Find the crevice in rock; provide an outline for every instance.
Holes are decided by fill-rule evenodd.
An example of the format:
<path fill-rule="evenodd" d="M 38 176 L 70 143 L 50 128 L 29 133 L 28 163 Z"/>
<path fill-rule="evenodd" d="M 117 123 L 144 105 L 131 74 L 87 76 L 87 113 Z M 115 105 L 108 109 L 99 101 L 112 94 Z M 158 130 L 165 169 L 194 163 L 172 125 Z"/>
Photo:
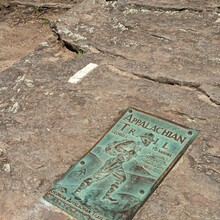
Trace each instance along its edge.
<path fill-rule="evenodd" d="M 118 68 L 117 68 L 114 66 L 110 64 L 103 64 L 106 66 L 112 71 L 118 73 L 119 75 L 128 77 L 133 79 L 137 79 L 136 80 L 140 78 L 136 76 L 135 75 L 128 72 L 126 72 Z"/>
<path fill-rule="evenodd" d="M 171 41 L 171 40 L 165 37 L 154 34 L 149 35 L 151 36 L 161 40 Z"/>
<path fill-rule="evenodd" d="M 181 117 L 185 117 L 192 121 L 196 120 L 207 121 L 208 119 L 207 118 L 199 117 L 194 117 L 182 112 L 177 111 L 173 110 L 169 110 L 169 112 L 173 113 L 173 114 L 181 116 Z"/>
<path fill-rule="evenodd" d="M 78 45 L 74 44 L 71 42 L 63 39 L 59 33 L 58 28 L 57 30 L 57 26 L 55 22 L 51 22 L 50 25 L 50 27 L 52 31 L 57 38 L 57 40 L 62 42 L 64 47 L 65 47 L 72 52 L 74 52 L 78 54 L 83 54 L 84 52 Z"/>
<path fill-rule="evenodd" d="M 132 73 L 135 75 L 143 79 L 145 79 L 156 82 L 169 85 L 173 85 L 184 86 L 189 88 L 193 88 L 197 91 L 208 97 L 210 101 L 214 104 L 218 106 L 220 105 L 220 103 L 219 101 L 212 98 L 210 96 L 205 90 L 201 89 L 201 84 L 199 83 L 184 81 L 180 81 L 175 79 L 171 79 L 166 77 L 160 77 L 154 78 L 149 76 Z"/>
<path fill-rule="evenodd" d="M 83 54 L 84 53 L 82 49 L 80 49 L 80 47 L 72 43 L 65 40 L 62 40 L 63 43 L 65 47 L 69 50 L 78 54 Z"/>
<path fill-rule="evenodd" d="M 176 12 L 188 12 L 201 13 L 205 11 L 207 11 L 207 9 L 191 8 L 189 7 L 170 7 L 154 6 L 146 5 L 135 3 L 128 4 L 132 7 L 136 9 L 145 10 L 160 12 L 171 12 L 169 13 Z M 218 7 L 208 8 L 208 9 L 213 11 L 217 10 L 220 7 L 216 6 Z"/>
<path fill-rule="evenodd" d="M 55 22 L 51 22 L 49 25 L 51 30 L 57 38 L 57 40 L 61 40 L 61 36 L 58 31 L 57 26 Z"/>
<path fill-rule="evenodd" d="M 212 98 L 205 90 L 200 87 L 202 85 L 199 83 L 186 81 L 182 81 L 165 77 L 160 77 L 154 78 L 148 75 L 143 75 L 132 72 L 129 74 L 133 74 L 133 75 L 143 79 L 145 79 L 156 82 L 168 85 L 173 85 L 184 86 L 189 88 L 193 88 L 197 91 L 208 97 L 211 102 L 217 106 L 219 106 L 220 104 L 220 102 L 219 101 Z M 81 54 L 85 52 L 77 45 L 76 45 L 69 41 L 62 39 L 64 38 L 60 35 L 55 22 L 51 22 L 50 25 L 51 29 L 57 37 L 57 40 L 62 41 L 65 47 L 69 50 L 78 54 Z M 96 46 L 91 45 L 92 47 L 93 48 L 101 53 L 106 54 L 119 58 L 130 61 L 133 61 L 120 54 L 115 53 L 101 49 Z M 125 72 L 127 72 L 124 70 L 120 70 Z"/>
<path fill-rule="evenodd" d="M 49 3 L 51 2 L 43 3 L 39 3 L 32 1 L 34 2 L 29 1 L 31 2 L 25 1 L 11 1 L 9 4 L 9 5 L 14 6 L 32 7 L 41 8 L 45 8 L 49 9 L 47 8 L 62 9 L 69 9 L 73 7 L 73 3 L 77 3 L 77 0 L 73 0 L 72 3 L 72 4 L 60 3 Z"/>
<path fill-rule="evenodd" d="M 126 60 L 130 60 L 129 59 L 122 55 L 114 53 L 109 51 L 103 50 L 97 47 L 91 46 L 94 48 L 98 51 L 104 54 L 108 54 L 112 56 L 121 58 Z"/>
<path fill-rule="evenodd" d="M 133 73 L 134 74 L 140 78 L 145 79 L 156 82 L 169 85 L 173 85 L 186 86 L 186 87 L 198 89 L 200 85 L 199 83 L 183 81 L 180 81 L 178 80 L 165 77 L 160 77 L 154 78 L 150 76 L 144 75 Z"/>
<path fill-rule="evenodd" d="M 201 84 L 199 83 L 184 81 L 180 81 L 175 79 L 171 79 L 166 77 L 159 77 L 155 78 L 151 77 L 152 76 L 138 74 L 133 72 L 130 72 L 127 74 L 131 75 L 135 75 L 133 76 L 137 77 L 141 79 L 144 79 L 155 82 L 160 83 L 167 85 L 174 85 L 186 87 L 194 89 L 198 92 L 202 93 L 204 95 L 209 98 L 210 102 L 216 106 L 219 106 L 220 104 L 217 100 L 213 100 L 207 93 L 207 92 L 200 88 Z M 124 72 L 128 72 L 124 70 L 114 66 L 114 68 L 119 69 L 117 70 Z M 124 57 L 123 57 L 123 58 L 127 59 Z"/>
<path fill-rule="evenodd" d="M 211 97 L 210 96 L 205 90 L 200 87 L 199 86 L 198 91 L 199 91 L 208 97 L 210 100 L 211 101 L 215 104 L 219 106 L 220 105 L 220 101 L 216 100 Z"/>

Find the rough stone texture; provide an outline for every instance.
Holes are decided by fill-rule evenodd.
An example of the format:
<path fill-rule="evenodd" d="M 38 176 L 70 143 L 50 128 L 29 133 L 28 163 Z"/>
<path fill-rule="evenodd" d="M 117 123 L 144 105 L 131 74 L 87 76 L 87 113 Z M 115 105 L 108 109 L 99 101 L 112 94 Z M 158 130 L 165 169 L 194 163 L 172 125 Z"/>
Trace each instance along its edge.
<path fill-rule="evenodd" d="M 58 32 L 62 39 L 79 46 L 86 51 L 96 51 L 108 55 L 106 62 L 126 71 L 132 72 L 146 78 L 164 83 L 183 85 L 196 88 L 208 96 L 215 104 L 220 104 L 220 100 L 218 94 L 220 93 L 219 80 L 219 72 L 218 68 L 220 63 L 219 51 L 220 40 L 219 33 L 220 29 L 219 15 L 220 10 L 217 6 L 207 10 L 208 6 L 215 5 L 215 2 L 210 1 L 206 4 L 199 4 L 198 10 L 189 8 L 193 5 L 197 5 L 196 0 L 189 4 L 182 1 L 178 4 L 168 1 L 158 4 L 151 0 L 148 6 L 140 1 L 128 1 L 108 2 L 100 1 L 95 4 L 94 1 L 86 1 L 77 5 L 62 18 L 61 22 L 57 22 Z M 83 15 L 78 14 L 83 10 Z"/>
<path fill-rule="evenodd" d="M 10 67 L 28 53 L 34 50 L 38 44 L 42 42 L 47 38 L 52 35 L 50 28 L 48 24 L 50 20 L 52 21 L 62 14 L 66 12 L 66 10 L 46 9 L 47 8 L 42 9 L 33 5 L 28 7 L 15 6 L 9 2 L 4 1 L 0 0 L 0 43 L 1 47 L 0 52 L 0 72 Z"/>
<path fill-rule="evenodd" d="M 220 219 L 219 205 L 220 201 L 219 190 L 220 174 L 220 153 L 219 149 L 220 111 L 219 42 L 218 10 L 217 1 L 201 4 L 198 10 L 178 10 L 182 7 L 190 8 L 185 1 L 180 2 L 164 1 L 160 4 L 151 0 L 148 7 L 141 0 L 139 5 L 128 4 L 123 1 L 116 2 L 94 1 L 87 0 L 69 11 L 57 24 L 57 31 L 63 40 L 81 47 L 86 52 L 81 56 L 76 56 L 72 53 L 61 50 L 48 41 L 49 47 L 40 47 L 22 59 L 11 68 L 1 74 L 0 85 L 0 167 L 0 199 L 1 220 L 12 220 L 61 220 L 72 219 L 56 208 L 44 202 L 41 197 L 68 169 L 72 165 L 92 147 L 103 133 L 127 107 L 133 106 L 187 126 L 201 130 L 197 139 L 136 216 L 136 220 L 154 219 L 171 220 L 208 220 Z M 99 63 L 98 67 L 78 84 L 67 83 L 71 76 L 90 62 Z M 166 10 L 159 9 L 166 6 Z M 170 10 L 171 6 L 177 10 Z M 207 11 L 207 7 L 213 7 Z M 197 5 L 192 3 L 192 7 Z"/>

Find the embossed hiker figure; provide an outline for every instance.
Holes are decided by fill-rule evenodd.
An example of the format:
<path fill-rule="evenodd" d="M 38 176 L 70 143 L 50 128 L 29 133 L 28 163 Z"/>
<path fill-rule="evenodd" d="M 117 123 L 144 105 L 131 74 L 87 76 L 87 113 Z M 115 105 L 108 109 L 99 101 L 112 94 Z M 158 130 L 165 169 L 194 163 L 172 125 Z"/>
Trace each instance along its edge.
<path fill-rule="evenodd" d="M 139 152 L 142 148 L 142 147 L 147 146 L 151 143 L 153 142 L 154 136 L 152 133 L 146 133 L 140 136 L 141 140 L 140 144 L 138 144 L 134 141 L 129 141 L 125 140 L 121 141 L 116 141 L 108 145 L 105 149 L 106 153 L 107 153 L 113 156 L 112 158 L 108 159 L 102 167 L 94 174 L 90 177 L 84 180 L 75 192 L 77 194 L 91 185 L 91 184 L 101 180 L 109 176 L 111 174 L 114 179 L 114 183 L 113 183 L 105 194 L 103 198 L 103 199 L 107 199 L 113 202 L 118 200 L 111 197 L 112 195 L 126 179 L 126 175 L 124 171 L 123 165 L 126 161 L 127 162 Z"/>

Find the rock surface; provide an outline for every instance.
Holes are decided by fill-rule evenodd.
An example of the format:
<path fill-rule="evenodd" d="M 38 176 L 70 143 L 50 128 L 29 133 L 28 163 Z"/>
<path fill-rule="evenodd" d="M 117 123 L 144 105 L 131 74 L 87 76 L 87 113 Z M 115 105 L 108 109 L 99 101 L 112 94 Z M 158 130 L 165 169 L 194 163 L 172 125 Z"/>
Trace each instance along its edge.
<path fill-rule="evenodd" d="M 11 1 L 4 0 L 0 0 L 0 43 L 1 47 L 0 52 L 0 72 L 10 67 L 28 53 L 36 48 L 36 46 L 47 38 L 52 34 L 49 25 L 48 25 L 51 19 L 51 22 L 67 10 L 61 9 L 57 10 L 53 8 L 50 9 L 46 8 L 40 8 L 33 5 L 26 6 L 17 4 L 14 5 Z M 43 0 L 38 0 L 39 3 Z M 50 1 L 56 1 L 52 0 Z"/>
<path fill-rule="evenodd" d="M 219 186 L 220 178 L 220 160 L 219 141 L 220 120 L 219 25 L 219 8 L 218 1 L 201 1 L 198 7 L 198 1 L 148 1 L 88 1 L 81 1 L 56 23 L 55 31 L 63 41 L 83 50 L 85 54 L 76 56 L 68 50 L 64 51 L 49 41 L 47 47 L 39 47 L 1 74 L 0 83 L 0 168 L 0 199 L 1 220 L 52 220 L 74 219 L 40 199 L 54 183 L 81 157 L 90 150 L 97 140 L 124 110 L 131 106 L 147 111 L 181 124 L 201 130 L 200 134 L 186 153 L 135 217 L 136 220 L 155 219 L 169 220 L 206 219 L 216 220 L 220 218 L 219 206 L 220 202 Z M 68 83 L 69 78 L 90 62 L 100 65 L 80 82 L 76 84 Z"/>

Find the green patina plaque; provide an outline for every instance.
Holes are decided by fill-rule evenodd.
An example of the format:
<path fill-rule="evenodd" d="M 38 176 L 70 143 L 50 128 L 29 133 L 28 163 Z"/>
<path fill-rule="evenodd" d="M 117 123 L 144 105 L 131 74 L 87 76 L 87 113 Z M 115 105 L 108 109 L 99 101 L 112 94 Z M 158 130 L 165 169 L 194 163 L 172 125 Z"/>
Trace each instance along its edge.
<path fill-rule="evenodd" d="M 56 183 L 53 187 L 43 198 L 65 211 L 79 220 L 128 220 L 133 218 L 135 214 L 158 186 L 166 175 L 180 158 L 198 134 L 198 131 L 174 123 L 147 113 L 145 113 L 136 109 L 130 108 L 125 113 L 84 157 L 71 167 L 62 179 Z"/>

